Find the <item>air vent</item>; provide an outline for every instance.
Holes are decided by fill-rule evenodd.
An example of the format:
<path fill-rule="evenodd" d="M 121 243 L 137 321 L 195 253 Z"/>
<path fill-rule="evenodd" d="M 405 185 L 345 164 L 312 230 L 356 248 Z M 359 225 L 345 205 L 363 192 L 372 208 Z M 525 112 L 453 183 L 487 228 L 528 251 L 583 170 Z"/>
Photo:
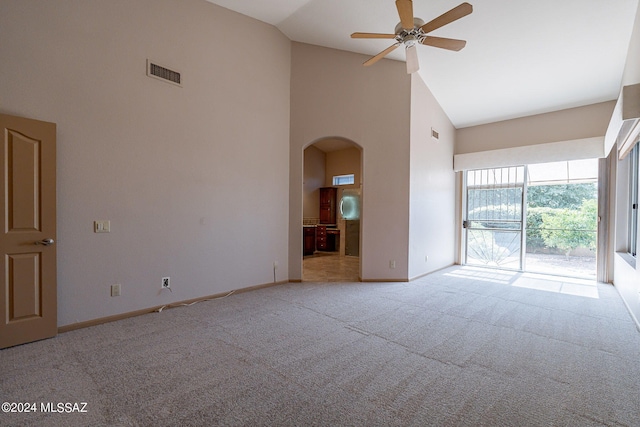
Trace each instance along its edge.
<path fill-rule="evenodd" d="M 181 73 L 170 69 L 160 65 L 150 60 L 147 60 L 147 75 L 150 77 L 156 78 L 166 82 L 174 84 L 181 87 Z"/>
<path fill-rule="evenodd" d="M 431 135 L 433 139 L 438 140 L 439 140 L 439 134 L 435 129 L 431 128 Z"/>

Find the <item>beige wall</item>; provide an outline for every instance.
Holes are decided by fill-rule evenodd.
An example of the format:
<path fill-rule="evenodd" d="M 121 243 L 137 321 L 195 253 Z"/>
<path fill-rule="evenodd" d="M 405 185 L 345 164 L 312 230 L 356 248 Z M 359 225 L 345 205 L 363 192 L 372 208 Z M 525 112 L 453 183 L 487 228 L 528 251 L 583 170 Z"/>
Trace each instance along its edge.
<path fill-rule="evenodd" d="M 613 282 L 633 315 L 637 325 L 640 329 L 640 264 L 637 257 L 634 261 L 624 254 L 628 248 L 627 243 L 628 200 L 629 196 L 628 175 L 628 157 L 624 160 L 619 162 L 616 168 L 612 168 L 612 178 L 617 186 L 616 193 L 617 197 L 613 198 L 615 209 L 614 217 L 616 221 L 615 228 L 616 234 L 615 250 L 622 252 L 614 254 Z M 640 83 L 640 6 L 637 12 L 623 79 L 623 85 Z M 640 222 L 638 228 L 640 232 Z"/>
<path fill-rule="evenodd" d="M 442 109 L 420 76 L 415 73 L 412 77 L 411 104 L 410 180 L 409 268 L 409 277 L 414 278 L 453 264 L 455 260 L 456 246 L 456 179 L 452 164 L 453 156 L 455 129 Z M 439 132 L 439 139 L 435 140 L 431 136 L 431 128 Z"/>
<path fill-rule="evenodd" d="M 292 47 L 291 104 L 290 198 L 290 216 L 289 275 L 291 279 L 302 279 L 302 180 L 303 150 L 307 145 L 325 137 L 341 137 L 355 142 L 363 148 L 363 195 L 361 276 L 364 280 L 408 278 L 409 141 L 410 113 L 410 81 L 403 62 L 384 60 L 367 69 L 361 65 L 368 57 L 362 55 L 294 42 Z M 396 260 L 396 269 L 389 269 L 389 260 Z"/>
<path fill-rule="evenodd" d="M 278 260 L 277 280 L 286 280 L 288 269 L 290 41 L 273 27 L 200 0 L 108 0 L 74 1 L 25 0 L 1 2 L 0 24 L 0 112 L 54 122 L 58 124 L 58 254 L 59 326 L 274 281 L 273 262 Z M 183 88 L 146 77 L 144 68 L 147 57 L 183 72 Z M 93 234 L 92 222 L 97 219 L 111 220 L 111 234 Z M 173 293 L 159 291 L 162 276 L 171 276 Z M 122 297 L 111 298 L 108 290 L 112 283 L 122 283 Z M 238 27 L 252 34 L 251 38 L 236 37 Z"/>
<path fill-rule="evenodd" d="M 309 146 L 304 151 L 304 171 L 303 194 L 303 218 L 319 218 L 319 188 L 326 186 L 325 182 L 326 156 L 324 152 L 313 146 Z"/>
<path fill-rule="evenodd" d="M 610 101 L 601 103 L 509 120 L 465 128 L 457 130 L 456 139 L 455 154 L 462 154 L 509 148 L 592 138 L 604 136 L 616 101 Z M 576 147 L 579 151 L 579 141 L 576 141 Z"/>
<path fill-rule="evenodd" d="M 341 150 L 331 151 L 326 154 L 327 161 L 326 164 L 326 171 L 325 186 L 333 186 L 333 176 L 350 174 L 354 173 L 354 184 L 350 185 L 340 186 L 340 188 L 359 188 L 361 183 L 361 150 L 355 147 L 354 147 Z"/>

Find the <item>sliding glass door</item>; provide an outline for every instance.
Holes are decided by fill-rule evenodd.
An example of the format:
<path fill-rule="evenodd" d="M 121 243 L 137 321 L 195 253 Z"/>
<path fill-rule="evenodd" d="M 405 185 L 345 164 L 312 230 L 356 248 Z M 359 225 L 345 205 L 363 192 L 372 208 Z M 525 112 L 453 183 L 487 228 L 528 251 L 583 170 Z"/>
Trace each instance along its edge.
<path fill-rule="evenodd" d="M 596 278 L 598 211 L 598 159 L 593 159 L 578 160 L 466 171 L 464 177 L 465 182 L 464 253 L 463 260 L 465 264 L 589 278 Z"/>
<path fill-rule="evenodd" d="M 523 270 L 523 251 L 524 243 L 523 224 L 524 212 L 526 166 L 509 167 L 467 171 L 465 176 L 466 186 L 466 219 L 463 224 L 465 231 L 465 264 L 496 267 L 519 270 Z"/>

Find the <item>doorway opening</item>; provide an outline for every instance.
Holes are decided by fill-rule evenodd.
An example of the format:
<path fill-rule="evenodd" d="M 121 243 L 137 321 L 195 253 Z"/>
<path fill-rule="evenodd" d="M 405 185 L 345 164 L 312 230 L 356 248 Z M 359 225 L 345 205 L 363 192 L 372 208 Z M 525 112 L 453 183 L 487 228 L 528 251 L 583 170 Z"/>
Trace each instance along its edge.
<path fill-rule="evenodd" d="M 598 159 L 590 159 L 467 171 L 465 175 L 466 197 L 465 219 L 463 224 L 465 238 L 464 264 L 591 279 L 595 280 L 597 275 L 598 179 Z"/>
<path fill-rule="evenodd" d="M 360 280 L 361 217 L 362 213 L 362 148 L 350 140 L 340 138 L 324 138 L 313 143 L 304 149 L 303 176 L 303 238 L 302 281 L 345 282 Z"/>

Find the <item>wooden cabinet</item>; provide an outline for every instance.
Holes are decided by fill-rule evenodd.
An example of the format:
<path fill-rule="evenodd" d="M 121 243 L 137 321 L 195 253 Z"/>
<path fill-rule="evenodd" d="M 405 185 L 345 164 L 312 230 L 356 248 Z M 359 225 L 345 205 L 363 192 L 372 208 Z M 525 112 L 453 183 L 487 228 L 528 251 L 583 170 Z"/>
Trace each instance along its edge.
<path fill-rule="evenodd" d="M 303 255 L 311 255 L 315 252 L 316 246 L 316 227 L 303 227 Z"/>
<path fill-rule="evenodd" d="M 335 228 L 328 228 L 325 226 L 320 226 L 320 225 L 316 227 L 316 247 L 318 251 L 338 251 L 339 247 L 340 231 Z"/>
<path fill-rule="evenodd" d="M 322 251 L 326 251 L 327 249 L 327 230 L 326 226 L 317 226 L 316 229 L 316 246 L 317 250 Z"/>
<path fill-rule="evenodd" d="M 335 226 L 337 217 L 336 211 L 337 189 L 333 187 L 320 188 L 320 201 L 319 224 L 330 224 Z M 327 229 L 326 225 L 318 225 L 316 228 L 316 249 L 319 251 L 335 251 L 337 246 L 336 243 L 336 231 L 340 232 L 334 228 Z M 339 241 L 339 233 L 338 235 L 338 243 Z"/>
<path fill-rule="evenodd" d="M 320 224 L 336 224 L 336 207 L 337 189 L 332 187 L 325 187 L 320 189 L 320 205 L 319 220 Z"/>

